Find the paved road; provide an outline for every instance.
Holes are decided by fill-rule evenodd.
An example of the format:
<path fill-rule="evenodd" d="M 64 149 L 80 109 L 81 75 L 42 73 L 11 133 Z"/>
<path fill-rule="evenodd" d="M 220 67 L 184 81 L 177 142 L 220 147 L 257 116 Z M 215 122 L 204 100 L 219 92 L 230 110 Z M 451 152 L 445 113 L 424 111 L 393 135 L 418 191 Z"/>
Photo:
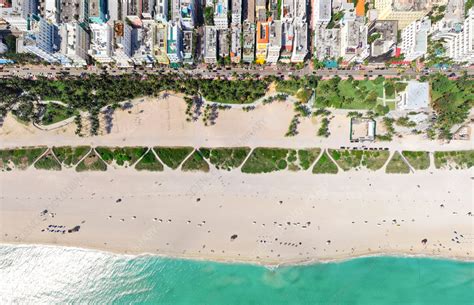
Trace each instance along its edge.
<path fill-rule="evenodd" d="M 187 69 L 183 68 L 176 70 L 158 68 L 120 69 L 108 69 L 107 72 L 112 75 L 117 75 L 136 72 L 141 74 L 144 73 L 164 73 L 179 72 L 188 75 L 199 75 L 205 78 L 228 77 L 235 75 L 241 75 L 247 73 L 261 76 L 274 75 L 288 77 L 294 75 L 294 76 L 313 75 L 325 77 L 330 77 L 337 75 L 344 77 L 351 75 L 355 78 L 368 76 L 369 77 L 383 76 L 388 77 L 405 76 L 414 77 L 424 74 L 411 69 L 404 70 L 396 68 L 385 69 L 367 68 L 364 70 L 331 70 L 327 69 L 313 70 L 307 66 L 300 70 L 293 70 L 290 67 L 286 68 L 269 67 L 254 69 L 235 68 L 230 70 L 224 68 L 211 70 L 203 68 Z M 6 66 L 0 73 L 0 77 L 21 76 L 19 77 L 42 76 L 56 77 L 61 74 L 68 74 L 74 76 L 79 76 L 82 74 L 101 74 L 104 70 L 94 67 L 89 69 L 79 68 L 66 68 L 51 66 L 24 66 L 18 67 Z M 463 71 L 467 71 L 468 75 L 474 75 L 474 67 L 470 67 L 462 70 L 451 71 L 451 70 L 440 71 L 448 75 L 454 72 L 458 75 Z"/>

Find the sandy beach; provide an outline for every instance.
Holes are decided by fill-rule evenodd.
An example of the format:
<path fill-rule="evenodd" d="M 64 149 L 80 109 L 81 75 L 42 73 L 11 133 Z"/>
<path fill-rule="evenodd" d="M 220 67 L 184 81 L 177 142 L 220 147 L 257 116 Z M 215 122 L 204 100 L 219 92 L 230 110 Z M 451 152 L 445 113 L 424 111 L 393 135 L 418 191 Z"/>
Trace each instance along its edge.
<path fill-rule="evenodd" d="M 267 264 L 275 264 L 330 260 L 385 253 L 400 255 L 424 255 L 472 260 L 474 252 L 473 216 L 466 215 L 473 209 L 471 171 L 422 172 L 409 175 L 388 175 L 383 173 L 351 172 L 330 176 L 288 172 L 263 175 L 248 175 L 237 172 L 184 173 L 170 170 L 160 173 L 144 173 L 128 169 L 108 171 L 104 173 L 77 173 L 71 170 L 48 172 L 30 169 L 23 172 L 0 173 L 1 194 L 0 241 L 4 243 L 32 243 L 61 245 L 90 248 L 129 254 L 149 253 L 161 255 L 215 260 L 255 262 Z M 49 225 L 64 226 L 66 230 L 80 225 L 79 231 L 65 234 L 47 231 Z"/>
<path fill-rule="evenodd" d="M 25 125 L 16 121 L 11 115 L 7 116 L 3 126 L 0 130 L 0 148 L 39 145 L 55 146 L 66 145 L 81 145 L 85 144 L 94 146 L 105 145 L 113 146 L 138 145 L 152 146 L 159 145 L 165 146 L 169 145 L 206 146 L 216 147 L 221 146 L 240 146 L 293 147 L 298 148 L 305 147 L 338 148 L 342 146 L 356 146 L 349 140 L 350 128 L 350 119 L 346 117 L 347 111 L 332 110 L 334 116 L 329 126 L 331 134 L 330 138 L 316 137 L 317 131 L 321 123 L 321 118 L 303 118 L 298 128 L 299 134 L 293 137 L 284 137 L 294 115 L 293 104 L 286 102 L 275 102 L 271 104 L 257 106 L 255 110 L 248 112 L 239 109 L 221 110 L 214 126 L 205 126 L 201 118 L 195 122 L 186 122 L 186 104 L 180 97 L 171 95 L 166 99 L 148 99 L 143 102 L 139 102 L 130 110 L 119 110 L 115 112 L 111 133 L 92 137 L 79 137 L 74 134 L 75 128 L 74 124 L 51 131 L 42 131 L 31 125 Z M 368 147 L 387 147 L 391 150 L 425 150 L 429 151 L 442 150 L 472 149 L 473 145 L 472 141 L 452 141 L 448 144 L 444 142 L 425 139 L 420 135 L 404 135 L 403 139 L 395 137 L 391 142 L 364 143 Z"/>
<path fill-rule="evenodd" d="M 0 242 L 46 244 L 91 248 L 127 254 L 150 254 L 224 261 L 238 261 L 277 264 L 334 260 L 366 255 L 388 254 L 401 255 L 422 255 L 473 260 L 474 254 L 474 218 L 471 214 L 474 210 L 472 170 L 435 170 L 432 165 L 428 170 L 405 175 L 386 174 L 382 171 L 370 172 L 365 170 L 344 172 L 334 175 L 314 175 L 310 171 L 297 173 L 289 171 L 260 175 L 248 175 L 235 170 L 229 172 L 212 169 L 208 174 L 167 170 L 160 172 L 139 172 L 132 169 L 110 169 L 105 172 L 76 173 L 72 168 L 56 172 L 30 169 L 23 171 L 0 172 Z M 275 103 L 258 107 L 250 113 L 237 109 L 220 111 L 216 126 L 205 126 L 202 121 L 187 122 L 185 114 L 186 104 L 178 97 L 172 96 L 164 100 L 152 100 L 139 103 L 130 110 L 115 112 L 112 133 L 91 137 L 74 136 L 74 124 L 51 131 L 44 131 L 19 123 L 9 115 L 0 131 L 0 147 L 47 145 L 165 146 L 170 145 L 194 146 L 305 147 L 335 148 L 354 145 L 349 142 L 349 118 L 336 112 L 330 126 L 332 136 L 327 139 L 315 136 L 320 121 L 314 118 L 302 120 L 296 137 L 284 137 L 294 113 L 290 103 Z M 371 143 L 366 146 L 387 147 L 392 151 L 405 149 L 435 151 L 440 150 L 472 149 L 471 141 L 453 141 L 449 144 L 424 139 L 420 136 L 406 136 L 391 142 Z M 78 232 L 67 233 L 76 226 Z"/>

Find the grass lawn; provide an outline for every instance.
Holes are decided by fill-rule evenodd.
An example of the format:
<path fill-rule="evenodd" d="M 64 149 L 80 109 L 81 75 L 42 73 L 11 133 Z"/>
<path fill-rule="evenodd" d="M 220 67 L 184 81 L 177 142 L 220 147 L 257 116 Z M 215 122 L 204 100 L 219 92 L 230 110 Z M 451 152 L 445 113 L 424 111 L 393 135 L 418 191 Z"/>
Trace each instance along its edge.
<path fill-rule="evenodd" d="M 360 167 L 362 159 L 363 153 L 365 151 L 357 150 L 341 150 L 329 149 L 328 151 L 331 156 L 344 171 L 347 171 L 353 169 L 357 169 Z"/>
<path fill-rule="evenodd" d="M 443 152 L 439 151 L 434 153 L 434 159 L 436 168 L 441 169 L 466 169 L 470 168 L 474 166 L 474 150 L 467 150 L 463 151 L 445 151 Z"/>
<path fill-rule="evenodd" d="M 62 147 L 53 147 L 52 150 L 54 154 L 55 154 L 57 158 L 63 165 L 67 167 L 71 167 L 77 164 L 91 149 L 91 147 L 87 146 L 78 146 L 76 147 L 64 146 Z"/>
<path fill-rule="evenodd" d="M 41 120 L 41 124 L 44 125 L 48 125 L 56 123 L 62 121 L 75 115 L 79 112 L 72 109 L 69 109 L 66 107 L 53 103 L 49 103 L 47 104 L 46 105 L 46 110 Z"/>
<path fill-rule="evenodd" d="M 392 158 L 389 162 L 386 167 L 386 173 L 402 174 L 406 174 L 410 173 L 410 168 L 402 158 L 402 157 L 398 151 L 396 152 L 395 152 Z"/>
<path fill-rule="evenodd" d="M 340 80 L 336 87 L 330 80 L 320 80 L 316 89 L 316 99 L 315 106 L 320 107 L 331 107 L 345 109 L 371 109 L 377 105 L 377 97 L 383 98 L 383 82 L 375 80 Z M 374 98 L 372 103 L 367 97 L 370 96 Z"/>
<path fill-rule="evenodd" d="M 241 168 L 242 172 L 247 173 L 267 173 L 286 169 L 288 164 L 286 159 L 288 154 L 288 149 L 276 148 L 255 148 L 247 160 Z"/>
<path fill-rule="evenodd" d="M 36 169 L 47 170 L 53 170 L 57 171 L 61 170 L 61 166 L 54 156 L 53 153 L 49 152 L 43 156 L 33 164 Z"/>
<path fill-rule="evenodd" d="M 234 148 L 200 148 L 199 150 L 203 156 L 207 159 L 218 169 L 227 170 L 229 171 L 240 166 L 248 155 L 251 149 L 248 147 L 238 147 Z"/>
<path fill-rule="evenodd" d="M 126 165 L 131 166 L 142 156 L 143 156 L 148 149 L 145 147 L 97 147 L 96 149 L 97 153 L 101 156 L 102 159 L 110 165 L 114 160 L 117 165 L 122 166 Z"/>
<path fill-rule="evenodd" d="M 154 153 L 152 149 L 149 149 L 145 154 L 138 162 L 135 166 L 135 170 L 136 169 L 140 171 L 142 170 L 149 171 L 163 171 L 164 167 L 162 163 L 158 160 Z"/>
<path fill-rule="evenodd" d="M 338 172 L 338 168 L 336 164 L 331 160 L 327 153 L 328 152 L 323 152 L 323 153 L 319 159 L 314 166 L 312 172 L 315 174 L 337 174 Z"/>
<path fill-rule="evenodd" d="M 390 154 L 388 151 L 363 151 L 363 158 L 361 164 L 370 170 L 374 171 L 379 169 L 382 168 L 388 159 Z"/>
<path fill-rule="evenodd" d="M 319 155 L 321 151 L 321 149 L 317 148 L 312 148 L 310 149 L 302 149 L 298 150 L 298 154 L 299 166 L 301 169 L 305 170 L 309 169 L 316 160 Z"/>
<path fill-rule="evenodd" d="M 402 154 L 410 164 L 415 170 L 424 170 L 428 169 L 430 165 L 430 161 L 429 152 L 423 151 L 402 151 Z"/>
<path fill-rule="evenodd" d="M 29 167 L 38 157 L 44 153 L 48 149 L 45 147 L 30 147 L 26 148 L 10 149 L 4 150 L 0 150 L 0 162 L 1 160 L 0 168 L 9 170 L 8 163 L 10 160 L 15 166 L 15 168 L 23 170 Z"/>
<path fill-rule="evenodd" d="M 179 166 L 194 149 L 193 147 L 154 147 L 154 151 L 155 151 L 162 162 L 166 165 L 172 169 L 178 168 Z"/>
<path fill-rule="evenodd" d="M 194 151 L 192 155 L 188 157 L 184 163 L 183 162 L 182 169 L 184 171 L 198 171 L 209 172 L 210 168 L 209 169 L 209 164 L 205 161 L 204 156 L 198 151 Z"/>
<path fill-rule="evenodd" d="M 76 166 L 76 170 L 77 172 L 90 171 L 106 171 L 107 169 L 107 164 L 103 161 L 101 160 L 97 154 L 94 149 Z"/>

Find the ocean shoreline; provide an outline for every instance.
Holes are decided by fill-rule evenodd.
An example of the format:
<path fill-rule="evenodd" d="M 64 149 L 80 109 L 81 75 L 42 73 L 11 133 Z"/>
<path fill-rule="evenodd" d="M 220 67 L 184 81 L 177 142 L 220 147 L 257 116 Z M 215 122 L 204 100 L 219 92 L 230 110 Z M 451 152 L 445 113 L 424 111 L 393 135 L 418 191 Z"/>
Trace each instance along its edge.
<path fill-rule="evenodd" d="M 309 261 L 305 260 L 301 261 L 289 262 L 270 264 L 259 261 L 223 259 L 218 259 L 206 257 L 182 256 L 172 256 L 165 254 L 142 252 L 144 253 L 126 253 L 116 252 L 99 248 L 92 248 L 72 246 L 56 244 L 28 243 L 8 243 L 0 242 L 0 246 L 29 248 L 30 247 L 45 247 L 59 249 L 64 249 L 100 253 L 130 259 L 148 258 L 146 257 L 168 260 L 182 260 L 196 262 L 211 263 L 226 264 L 247 265 L 263 267 L 269 269 L 273 269 L 283 267 L 289 267 L 308 266 L 322 264 L 337 264 L 359 259 L 370 258 L 398 258 L 402 259 L 407 258 L 423 259 L 469 263 L 474 263 L 474 258 L 453 256 L 449 257 L 441 256 L 433 256 L 422 254 L 394 253 L 376 253 L 339 258 L 318 260 L 314 259 Z"/>

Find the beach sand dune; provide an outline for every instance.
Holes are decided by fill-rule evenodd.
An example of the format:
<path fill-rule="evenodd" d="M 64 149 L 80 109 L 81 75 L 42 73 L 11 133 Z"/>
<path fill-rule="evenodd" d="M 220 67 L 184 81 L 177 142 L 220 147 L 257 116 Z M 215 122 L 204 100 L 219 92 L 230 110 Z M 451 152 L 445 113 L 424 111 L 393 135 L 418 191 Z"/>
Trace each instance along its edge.
<path fill-rule="evenodd" d="M 111 170 L 101 173 L 77 173 L 72 170 L 49 172 L 31 170 L 0 173 L 1 194 L 0 243 L 40 243 L 92 248 L 127 254 L 149 253 L 162 255 L 215 260 L 256 262 L 268 264 L 292 263 L 316 260 L 342 259 L 356 256 L 387 253 L 399 255 L 424 255 L 468 259 L 472 259 L 474 251 L 473 218 L 467 214 L 473 210 L 471 171 L 419 172 L 409 175 L 388 175 L 383 173 L 351 172 L 330 176 L 288 172 L 263 175 L 246 175 L 237 171 L 227 172 L 213 170 L 209 173 L 186 173 L 168 170 L 160 173 L 137 172 L 131 169 Z M 77 232 L 67 233 L 71 228 L 76 228 Z"/>

